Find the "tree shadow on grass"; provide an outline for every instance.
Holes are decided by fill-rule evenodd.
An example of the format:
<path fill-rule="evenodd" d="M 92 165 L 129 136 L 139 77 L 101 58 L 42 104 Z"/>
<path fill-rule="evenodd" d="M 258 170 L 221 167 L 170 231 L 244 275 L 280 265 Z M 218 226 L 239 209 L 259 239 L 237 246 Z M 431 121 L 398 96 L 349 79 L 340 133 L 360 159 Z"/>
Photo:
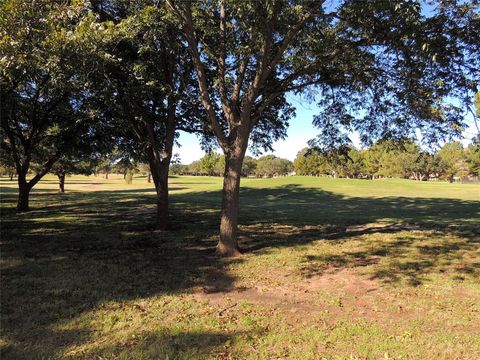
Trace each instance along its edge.
<path fill-rule="evenodd" d="M 322 275 L 325 271 L 334 272 L 349 268 L 365 269 L 372 279 L 377 279 L 384 283 L 393 285 L 401 283 L 413 286 L 417 286 L 429 281 L 432 274 L 444 274 L 455 280 L 463 280 L 467 277 L 474 279 L 480 279 L 480 259 L 474 255 L 480 250 L 480 238 L 469 233 L 462 233 L 447 230 L 435 231 L 415 228 L 416 234 L 410 235 L 412 231 L 411 227 L 395 224 L 376 231 L 375 227 L 359 232 L 348 232 L 339 238 L 336 233 L 334 238 L 344 241 L 353 240 L 359 242 L 353 250 L 347 249 L 338 254 L 327 253 L 316 255 L 307 255 L 303 257 L 301 272 L 307 277 Z M 356 238 L 368 234 L 377 236 L 373 238 Z M 382 234 L 389 234 L 388 238 L 381 238 Z"/>
<path fill-rule="evenodd" d="M 46 192 L 32 194 L 32 212 L 16 215 L 14 208 L 16 193 L 2 190 L 2 319 L 2 331 L 12 343 L 2 351 L 5 358 L 27 357 L 29 349 L 37 349 L 44 343 L 42 357 L 58 356 L 68 346 L 88 339 L 92 330 L 58 333 L 54 325 L 80 316 L 106 303 L 173 294 L 187 293 L 196 288 L 203 288 L 206 292 L 229 291 L 235 287 L 235 279 L 227 273 L 227 267 L 244 259 L 223 259 L 214 255 L 221 191 L 172 194 L 173 218 L 177 230 L 170 232 L 157 231 L 154 226 L 155 200 L 146 190 L 72 192 L 65 196 Z M 246 251 L 260 254 L 275 248 L 305 245 L 321 239 L 339 245 L 365 235 L 379 236 L 386 233 L 392 236 L 391 242 L 374 241 L 356 250 L 333 254 L 306 255 L 302 271 L 308 276 L 320 273 L 327 267 L 342 268 L 382 264 L 373 275 L 384 281 L 394 283 L 406 278 L 414 285 L 421 283 L 425 275 L 441 269 L 440 263 L 461 259 L 466 252 L 475 252 L 479 247 L 477 219 L 479 202 L 455 199 L 390 197 L 382 198 L 349 198 L 330 192 L 291 185 L 272 189 L 243 188 L 241 195 L 241 244 Z M 443 243 L 418 242 L 415 237 L 407 237 L 413 223 L 420 229 L 427 227 L 443 236 L 450 233 L 461 239 Z M 471 261 L 456 268 L 457 276 L 479 276 L 479 261 Z M 396 224 L 385 226 L 361 226 L 379 221 Z"/>
<path fill-rule="evenodd" d="M 235 340 L 235 338 L 246 335 L 239 333 L 220 333 L 200 331 L 183 332 L 175 334 L 172 334 L 167 331 L 156 331 L 144 336 L 139 340 L 132 339 L 95 350 L 95 354 L 102 354 L 103 356 L 116 358 L 122 355 L 133 359 L 134 355 L 125 350 L 126 347 L 130 348 L 134 347 L 136 353 L 145 354 L 147 358 L 154 359 L 187 359 L 212 357 L 212 352 L 220 358 L 225 354 L 225 347 L 221 348 L 222 345 Z"/>
<path fill-rule="evenodd" d="M 2 358 L 40 358 L 61 357 L 62 351 L 70 345 L 89 338 L 93 330 L 60 332 L 54 329 L 54 325 L 77 317 L 111 301 L 118 302 L 164 295 L 187 293 L 198 287 L 209 292 L 228 291 L 234 287 L 234 278 L 227 273 L 226 268 L 242 259 L 222 259 L 214 254 L 216 242 L 205 236 L 205 231 L 195 223 L 172 232 L 156 231 L 152 216 L 155 210 L 155 203 L 151 196 L 140 191 L 132 198 L 126 192 L 75 193 L 66 198 L 52 194 L 36 194 L 32 212 L 17 215 L 13 208 L 3 208 L 1 241 L 2 255 L 2 334 L 11 341 L 2 350 Z M 14 203 L 14 194 L 2 197 L 2 203 Z M 183 343 L 184 351 L 188 350 L 188 344 Z M 54 205 L 61 199 L 60 205 Z"/>
<path fill-rule="evenodd" d="M 480 279 L 480 259 L 476 255 L 480 250 L 480 227 L 478 223 L 480 216 L 480 201 L 443 198 L 419 198 L 397 197 L 371 198 L 353 198 L 319 190 L 290 185 L 283 187 L 258 191 L 254 189 L 242 189 L 242 214 L 245 224 L 241 229 L 243 248 L 249 252 L 263 253 L 275 248 L 302 246 L 320 240 L 342 245 L 354 241 L 360 242 L 354 250 L 342 250 L 341 254 L 330 254 L 308 255 L 303 260 L 302 271 L 306 277 L 322 274 L 326 270 L 332 271 L 348 268 L 360 268 L 369 267 L 371 277 L 389 284 L 405 283 L 416 287 L 429 279 L 429 275 L 448 272 L 454 279 L 462 280 L 467 277 Z M 250 216 L 256 209 L 262 214 L 260 221 Z"/>
<path fill-rule="evenodd" d="M 366 198 L 362 197 L 348 197 L 315 188 L 307 188 L 296 185 L 288 185 L 276 188 L 264 189 L 243 188 L 241 194 L 241 216 L 243 223 L 258 222 L 258 217 L 249 215 L 256 213 L 255 209 L 261 208 L 262 221 L 293 225 L 344 224 L 363 224 L 383 220 L 449 226 L 474 225 L 480 215 L 480 201 L 445 198 L 397 197 Z"/>
<path fill-rule="evenodd" d="M 52 329 L 52 325 L 78 316 L 111 301 L 118 302 L 154 296 L 185 293 L 198 286 L 208 292 L 227 291 L 232 290 L 234 279 L 227 274 L 226 267 L 241 259 L 220 259 L 213 252 L 214 242 L 175 241 L 168 234 L 147 232 L 126 235 L 124 239 L 114 235 L 105 235 L 101 240 L 84 233 L 83 241 L 76 241 L 67 245 L 63 244 L 55 250 L 55 246 L 49 246 L 48 255 L 44 248 L 36 253 L 32 249 L 21 256 L 11 258 L 2 268 L 2 331 L 24 347 L 35 346 L 43 342 L 43 349 L 51 352 L 41 353 L 42 357 L 58 355 L 62 349 L 73 343 L 78 343 L 90 336 L 89 330 L 61 333 Z M 17 245 L 35 247 L 34 237 L 21 240 Z M 4 358 L 16 358 L 15 351 L 11 352 L 3 351 Z"/>
<path fill-rule="evenodd" d="M 107 358 L 131 358 L 154 359 L 180 359 L 205 358 L 214 354 L 220 356 L 225 355 L 225 348 L 224 344 L 230 343 L 239 337 L 245 336 L 245 334 L 237 333 L 219 333 L 204 331 L 200 331 L 178 332 L 174 334 L 168 329 L 163 329 L 140 334 L 134 337 L 130 336 L 105 345 L 100 345 L 87 350 L 81 350 L 69 355 L 69 357 L 82 358 L 96 358 L 100 359 Z M 4 349 L 4 354 L 11 358 L 20 359 L 32 359 L 43 358 L 41 354 L 35 354 L 25 349 L 10 346 Z M 78 332 L 64 332 L 58 334 L 57 337 L 60 346 L 66 342 L 71 343 L 79 342 Z"/>

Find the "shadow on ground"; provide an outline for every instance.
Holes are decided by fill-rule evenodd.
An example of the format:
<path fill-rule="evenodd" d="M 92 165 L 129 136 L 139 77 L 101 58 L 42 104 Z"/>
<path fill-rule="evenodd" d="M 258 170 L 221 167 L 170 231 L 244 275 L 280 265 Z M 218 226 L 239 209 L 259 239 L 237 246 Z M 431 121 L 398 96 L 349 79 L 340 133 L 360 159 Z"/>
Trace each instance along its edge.
<path fill-rule="evenodd" d="M 2 331 L 11 342 L 1 350 L 5 358 L 32 358 L 28 347 L 53 339 L 43 356 L 57 356 L 62 349 L 89 336 L 86 332 L 55 333 L 53 325 L 76 317 L 109 301 L 122 301 L 166 294 L 186 293 L 199 286 L 209 292 L 228 291 L 234 288 L 235 280 L 226 270 L 232 263 L 243 262 L 243 258 L 223 259 L 214 254 L 221 191 L 176 194 L 172 196 L 172 220 L 177 230 L 168 232 L 156 231 L 153 216 L 155 212 L 155 198 L 144 190 L 72 192 L 62 195 L 50 191 L 32 193 L 32 212 L 16 215 L 14 208 L 16 192 L 2 188 L 2 220 L 1 237 L 2 259 Z M 292 186 L 270 189 L 242 188 L 241 243 L 245 251 L 259 254 L 275 247 L 292 247 L 323 239 L 341 243 L 364 234 L 396 233 L 408 230 L 408 226 L 433 227 L 439 232 L 460 234 L 464 240 L 455 244 L 443 244 L 418 249 L 430 258 L 392 268 L 377 277 L 394 282 L 402 276 L 432 271 L 440 259 L 479 248 L 479 229 L 475 224 L 479 210 L 479 202 L 437 198 L 347 198 L 326 191 Z M 367 250 L 324 259 L 320 257 L 305 259 L 311 268 L 305 267 L 306 274 L 320 270 L 315 264 L 319 262 L 338 267 L 364 266 L 383 257 L 398 257 L 417 243 L 403 236 L 396 242 L 374 246 Z M 351 227 L 381 221 L 396 222 L 390 226 L 358 228 Z M 478 274 L 480 264 L 472 263 L 459 272 Z M 212 343 L 226 340 L 222 337 L 212 337 Z M 188 342 L 182 341 L 183 346 L 189 347 Z"/>

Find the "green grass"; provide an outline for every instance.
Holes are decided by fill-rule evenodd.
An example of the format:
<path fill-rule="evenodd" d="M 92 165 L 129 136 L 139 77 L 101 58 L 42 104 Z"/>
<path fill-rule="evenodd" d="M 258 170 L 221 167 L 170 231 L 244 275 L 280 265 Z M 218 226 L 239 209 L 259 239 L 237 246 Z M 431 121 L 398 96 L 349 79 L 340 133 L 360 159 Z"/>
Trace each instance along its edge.
<path fill-rule="evenodd" d="M 171 177 L 172 221 L 175 229 L 167 232 L 156 230 L 154 225 L 155 201 L 152 186 L 139 177 L 129 186 L 118 175 L 109 179 L 76 176 L 67 178 L 65 195 L 57 194 L 56 178 L 48 177 L 37 186 L 31 196 L 31 213 L 15 214 L 16 187 L 14 182 L 1 179 L 1 359 L 85 358 L 114 359 L 438 359 L 480 359 L 480 186 L 472 184 L 422 183 L 404 180 L 358 180 L 297 177 L 242 180 L 240 243 L 245 252 L 240 258 L 224 259 L 215 255 L 221 198 L 221 178 L 205 177 Z"/>

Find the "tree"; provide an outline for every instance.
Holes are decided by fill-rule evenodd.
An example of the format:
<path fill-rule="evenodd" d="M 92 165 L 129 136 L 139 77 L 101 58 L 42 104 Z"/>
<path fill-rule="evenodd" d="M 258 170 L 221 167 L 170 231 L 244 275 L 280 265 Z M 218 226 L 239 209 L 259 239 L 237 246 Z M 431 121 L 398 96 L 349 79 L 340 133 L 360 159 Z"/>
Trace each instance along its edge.
<path fill-rule="evenodd" d="M 59 182 L 59 192 L 64 194 L 65 190 L 65 181 L 66 175 L 73 174 L 89 175 L 93 173 L 96 165 L 95 159 L 90 157 L 76 157 L 72 155 L 67 156 L 62 156 L 52 167 L 50 171 L 55 174 L 58 178 Z"/>
<path fill-rule="evenodd" d="M 10 181 L 13 181 L 13 178 L 16 172 L 15 163 L 11 155 L 11 153 L 2 147 L 0 147 L 0 171 L 2 175 L 8 175 Z"/>
<path fill-rule="evenodd" d="M 192 175 L 196 176 L 201 175 L 201 164 L 199 160 L 195 161 L 194 161 L 190 164 L 188 166 L 187 172 L 191 175 Z"/>
<path fill-rule="evenodd" d="M 437 154 L 439 165 L 439 170 L 441 178 L 452 182 L 456 176 L 461 176 L 466 175 L 465 154 L 463 146 L 460 142 L 448 142 L 442 147 Z"/>
<path fill-rule="evenodd" d="M 121 156 L 118 150 L 119 149 L 114 149 L 109 152 L 102 155 L 98 160 L 97 167 L 96 165 L 96 170 L 104 172 L 105 176 L 105 179 L 108 179 L 110 174 L 114 168 L 115 164 L 121 159 Z"/>
<path fill-rule="evenodd" d="M 391 159 L 399 164 L 400 164 L 402 175 L 406 178 L 413 178 L 418 181 L 428 180 L 428 177 L 438 171 L 438 167 L 437 160 L 434 155 L 421 150 L 421 148 L 411 140 L 406 140 L 400 144 L 398 149 L 395 153 L 395 159 Z"/>
<path fill-rule="evenodd" d="M 0 6 L 0 31 L 2 35 L 0 39 L 1 66 L 0 71 L 0 96 L 2 100 L 0 108 L 2 148 L 9 153 L 14 162 L 18 178 L 19 192 L 17 206 L 18 211 L 29 211 L 29 195 L 31 190 L 62 156 L 68 156 L 69 151 L 75 147 L 78 140 L 93 133 L 93 117 L 86 110 L 88 95 L 84 90 L 76 72 L 77 58 L 73 47 L 66 34 L 73 30 L 83 16 L 81 6 L 67 4 L 62 2 L 40 2 L 32 6 L 31 2 L 22 0 L 6 0 Z M 27 181 L 27 175 L 33 163 L 37 164 L 36 172 L 31 179 Z"/>
<path fill-rule="evenodd" d="M 141 162 L 137 165 L 138 171 L 138 173 L 142 175 L 147 177 L 147 182 L 150 183 L 151 181 L 151 175 L 150 168 L 148 164 L 143 162 Z"/>
<path fill-rule="evenodd" d="M 478 117 L 480 117 L 480 91 L 478 91 L 475 95 L 474 101 L 475 111 L 475 115 Z"/>
<path fill-rule="evenodd" d="M 208 132 L 200 119 L 205 115 L 198 103 L 197 88 L 193 86 L 192 67 L 186 50 L 179 38 L 178 30 L 168 20 L 162 6 L 158 6 L 158 1 L 147 1 L 140 3 L 131 3 L 119 1 L 97 0 L 91 2 L 90 10 L 92 15 L 86 19 L 77 33 L 76 38 L 84 50 L 83 54 L 85 62 L 84 72 L 89 74 L 89 88 L 95 93 L 98 100 L 98 111 L 115 122 L 121 132 L 121 138 L 135 160 L 148 162 L 156 191 L 157 208 L 156 219 L 158 228 L 169 229 L 169 199 L 168 177 L 174 142 L 180 130 L 191 132 L 205 132 L 204 142 L 208 142 Z"/>
<path fill-rule="evenodd" d="M 297 155 L 294 161 L 294 168 L 297 175 L 303 175 L 318 176 L 322 174 L 326 174 L 327 172 L 326 164 L 325 159 L 316 149 L 303 148 Z"/>
<path fill-rule="evenodd" d="M 406 154 L 402 153 L 405 149 L 405 140 L 401 139 L 398 140 L 386 139 L 377 142 L 368 149 L 363 152 L 365 169 L 365 172 L 371 175 L 373 179 L 376 177 L 406 177 L 406 170 L 406 162 L 417 160 L 407 159 L 405 158 Z M 418 150 L 415 146 L 412 149 L 414 152 Z"/>
<path fill-rule="evenodd" d="M 353 147 L 348 147 L 344 153 L 339 153 L 335 151 L 330 151 L 326 156 L 327 162 L 331 170 L 335 176 L 351 178 L 356 178 L 360 176 L 364 171 L 363 159 L 360 152 Z"/>
<path fill-rule="evenodd" d="M 269 177 L 286 175 L 293 169 L 292 163 L 288 160 L 279 158 L 273 155 L 266 155 L 259 158 L 256 165 L 255 174 L 258 177 Z"/>
<path fill-rule="evenodd" d="M 180 164 L 172 164 L 170 167 L 170 173 L 174 175 L 184 175 L 189 174 L 189 172 L 188 165 Z"/>
<path fill-rule="evenodd" d="M 126 179 L 126 178 L 129 173 L 133 174 L 137 167 L 136 161 L 129 156 L 129 154 L 123 154 L 119 159 L 118 158 L 112 168 L 114 172 L 122 174 L 124 179 Z"/>
<path fill-rule="evenodd" d="M 480 177 L 480 135 L 477 135 L 467 147 L 465 156 L 469 174 L 475 176 Z"/>
<path fill-rule="evenodd" d="M 223 168 L 222 160 L 223 160 L 220 155 L 212 151 L 211 152 L 207 152 L 200 160 L 200 169 L 201 173 L 210 176 L 217 175 L 218 173 L 219 168 Z"/>
<path fill-rule="evenodd" d="M 323 1 L 242 1 L 224 0 L 217 2 L 167 0 L 167 4 L 183 31 L 194 66 L 202 103 L 208 117 L 208 123 L 225 155 L 226 165 L 224 179 L 220 236 L 217 252 L 227 255 L 238 255 L 237 232 L 241 167 L 249 139 L 261 132 L 266 142 L 274 138 L 275 130 L 280 128 L 292 114 L 284 95 L 289 92 L 301 92 L 314 85 L 322 97 L 323 113 L 314 122 L 321 130 L 322 142 L 328 138 L 339 139 L 337 135 L 342 128 L 354 128 L 371 137 L 397 132 L 404 134 L 416 126 L 433 129 L 432 134 L 451 129 L 453 124 L 458 129 L 460 116 L 450 107 L 443 106 L 442 100 L 452 93 L 452 89 L 465 78 L 455 65 L 467 63 L 457 53 L 473 54 L 478 46 L 471 34 L 455 33 L 459 26 L 468 26 L 458 20 L 458 16 L 469 23 L 476 13 L 469 7 L 458 14 L 443 6 L 429 17 L 423 15 L 417 3 L 343 1 L 334 9 L 327 9 Z M 366 104 L 370 106 L 362 120 L 353 117 L 349 110 L 356 111 Z M 261 121 L 267 113 L 278 113 L 285 121 L 269 122 Z M 467 65 L 473 69 L 480 61 L 472 55 Z M 451 19 L 445 29 L 441 23 Z M 215 111 L 218 103 L 222 114 Z M 453 72 L 446 80 L 447 71 Z"/>
<path fill-rule="evenodd" d="M 382 151 L 377 143 L 369 148 L 362 151 L 362 155 L 364 160 L 364 164 L 365 172 L 369 175 L 371 179 L 375 179 L 376 176 L 379 176 L 379 174 L 381 163 L 381 159 Z"/>
<path fill-rule="evenodd" d="M 249 156 L 245 156 L 242 166 L 241 175 L 244 177 L 248 177 L 254 174 L 256 169 L 257 163 L 257 161 L 253 158 Z"/>

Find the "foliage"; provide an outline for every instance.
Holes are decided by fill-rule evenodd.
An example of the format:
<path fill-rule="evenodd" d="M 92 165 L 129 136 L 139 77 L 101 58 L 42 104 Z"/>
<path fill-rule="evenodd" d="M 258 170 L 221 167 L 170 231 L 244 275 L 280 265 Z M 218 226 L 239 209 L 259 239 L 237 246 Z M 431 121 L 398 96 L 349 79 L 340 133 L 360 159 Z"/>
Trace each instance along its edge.
<path fill-rule="evenodd" d="M 478 143 L 474 141 L 465 150 L 459 142 L 447 143 L 435 155 L 425 151 L 412 140 L 407 139 L 398 141 L 386 140 L 378 142 L 368 148 L 359 151 L 353 148 L 348 148 L 347 154 L 336 150 L 330 150 L 320 153 L 318 149 L 310 149 L 306 148 L 299 152 L 294 162 L 295 170 L 298 175 L 324 175 L 353 178 L 366 177 L 388 177 L 411 178 L 421 181 L 431 178 L 439 178 L 451 181 L 456 177 L 463 177 L 467 175 L 478 175 L 479 159 Z"/>
<path fill-rule="evenodd" d="M 441 178 L 445 179 L 449 181 L 453 181 L 454 177 L 466 175 L 467 171 L 464 163 L 465 155 L 463 147 L 460 142 L 450 142 L 452 143 L 447 143 L 441 148 L 437 154 L 439 163 L 440 173 Z"/>
<path fill-rule="evenodd" d="M 468 146 L 466 150 L 465 159 L 466 163 L 468 167 L 469 174 L 474 175 L 480 178 L 480 135 L 472 139 L 472 142 Z"/>
<path fill-rule="evenodd" d="M 246 155 L 245 160 L 243 163 L 241 174 L 244 177 L 249 177 L 253 176 L 258 177 L 268 177 L 288 175 L 293 169 L 292 163 L 285 159 L 278 158 L 273 155 L 267 155 L 256 159 Z M 224 176 L 225 164 L 225 158 L 224 156 L 214 152 L 208 152 L 199 160 L 195 161 L 188 165 L 176 165 L 172 166 L 172 173 L 176 175 L 197 175 L 220 176 Z"/>
<path fill-rule="evenodd" d="M 255 174 L 256 167 L 257 167 L 257 160 L 249 156 L 245 156 L 242 166 L 242 168 L 241 173 L 243 177 L 247 177 L 252 176 Z"/>
<path fill-rule="evenodd" d="M 475 115 L 478 117 L 480 117 L 480 91 L 478 91 L 475 95 L 474 101 L 475 111 Z"/>
<path fill-rule="evenodd" d="M 71 3 L 42 1 L 32 6 L 31 2 L 22 0 L 7 0 L 0 4 L 0 52 L 2 53 L 0 70 L 1 108 L 0 112 L 2 116 L 1 127 L 2 148 L 9 153 L 15 164 L 19 185 L 19 210 L 28 210 L 28 195 L 31 189 L 51 168 L 60 157 L 69 157 L 86 143 L 93 146 L 105 140 L 104 132 L 108 125 L 89 112 L 90 97 L 78 72 L 78 58 L 75 46 L 69 36 L 84 16 L 81 2 Z M 36 166 L 36 174 L 27 181 L 26 176 L 34 162 Z"/>
<path fill-rule="evenodd" d="M 325 162 L 318 150 L 313 149 L 303 148 L 297 155 L 293 163 L 295 169 L 296 175 L 314 175 L 316 176 L 327 173 L 326 169 Z"/>
<path fill-rule="evenodd" d="M 258 177 L 266 177 L 268 178 L 276 176 L 284 176 L 289 174 L 293 169 L 292 163 L 288 160 L 277 157 L 273 155 L 266 155 L 259 158 L 256 162 L 255 175 Z"/>
<path fill-rule="evenodd" d="M 224 157 L 214 152 L 207 152 L 200 160 L 200 173 L 208 176 L 219 175 L 223 174 L 224 162 Z"/>
<path fill-rule="evenodd" d="M 475 39 L 479 34 L 477 9 L 474 1 L 461 3 L 440 1 L 430 3 L 427 11 L 425 3 L 407 2 L 356 2 L 344 1 L 331 14 L 334 23 L 330 42 L 332 51 L 342 43 L 349 51 L 342 51 L 342 57 L 334 60 L 335 81 L 329 86 L 321 87 L 320 107 L 324 110 L 313 120 L 321 132 L 315 144 L 320 147 L 336 147 L 350 143 L 346 132 L 358 131 L 364 146 L 381 139 L 402 139 L 416 136 L 416 131 L 421 132 L 423 141 L 435 142 L 453 135 L 459 135 L 464 125 L 463 120 L 479 81 L 479 44 Z M 466 106 L 452 106 L 452 98 Z M 399 170 L 391 169 L 391 175 Z"/>

